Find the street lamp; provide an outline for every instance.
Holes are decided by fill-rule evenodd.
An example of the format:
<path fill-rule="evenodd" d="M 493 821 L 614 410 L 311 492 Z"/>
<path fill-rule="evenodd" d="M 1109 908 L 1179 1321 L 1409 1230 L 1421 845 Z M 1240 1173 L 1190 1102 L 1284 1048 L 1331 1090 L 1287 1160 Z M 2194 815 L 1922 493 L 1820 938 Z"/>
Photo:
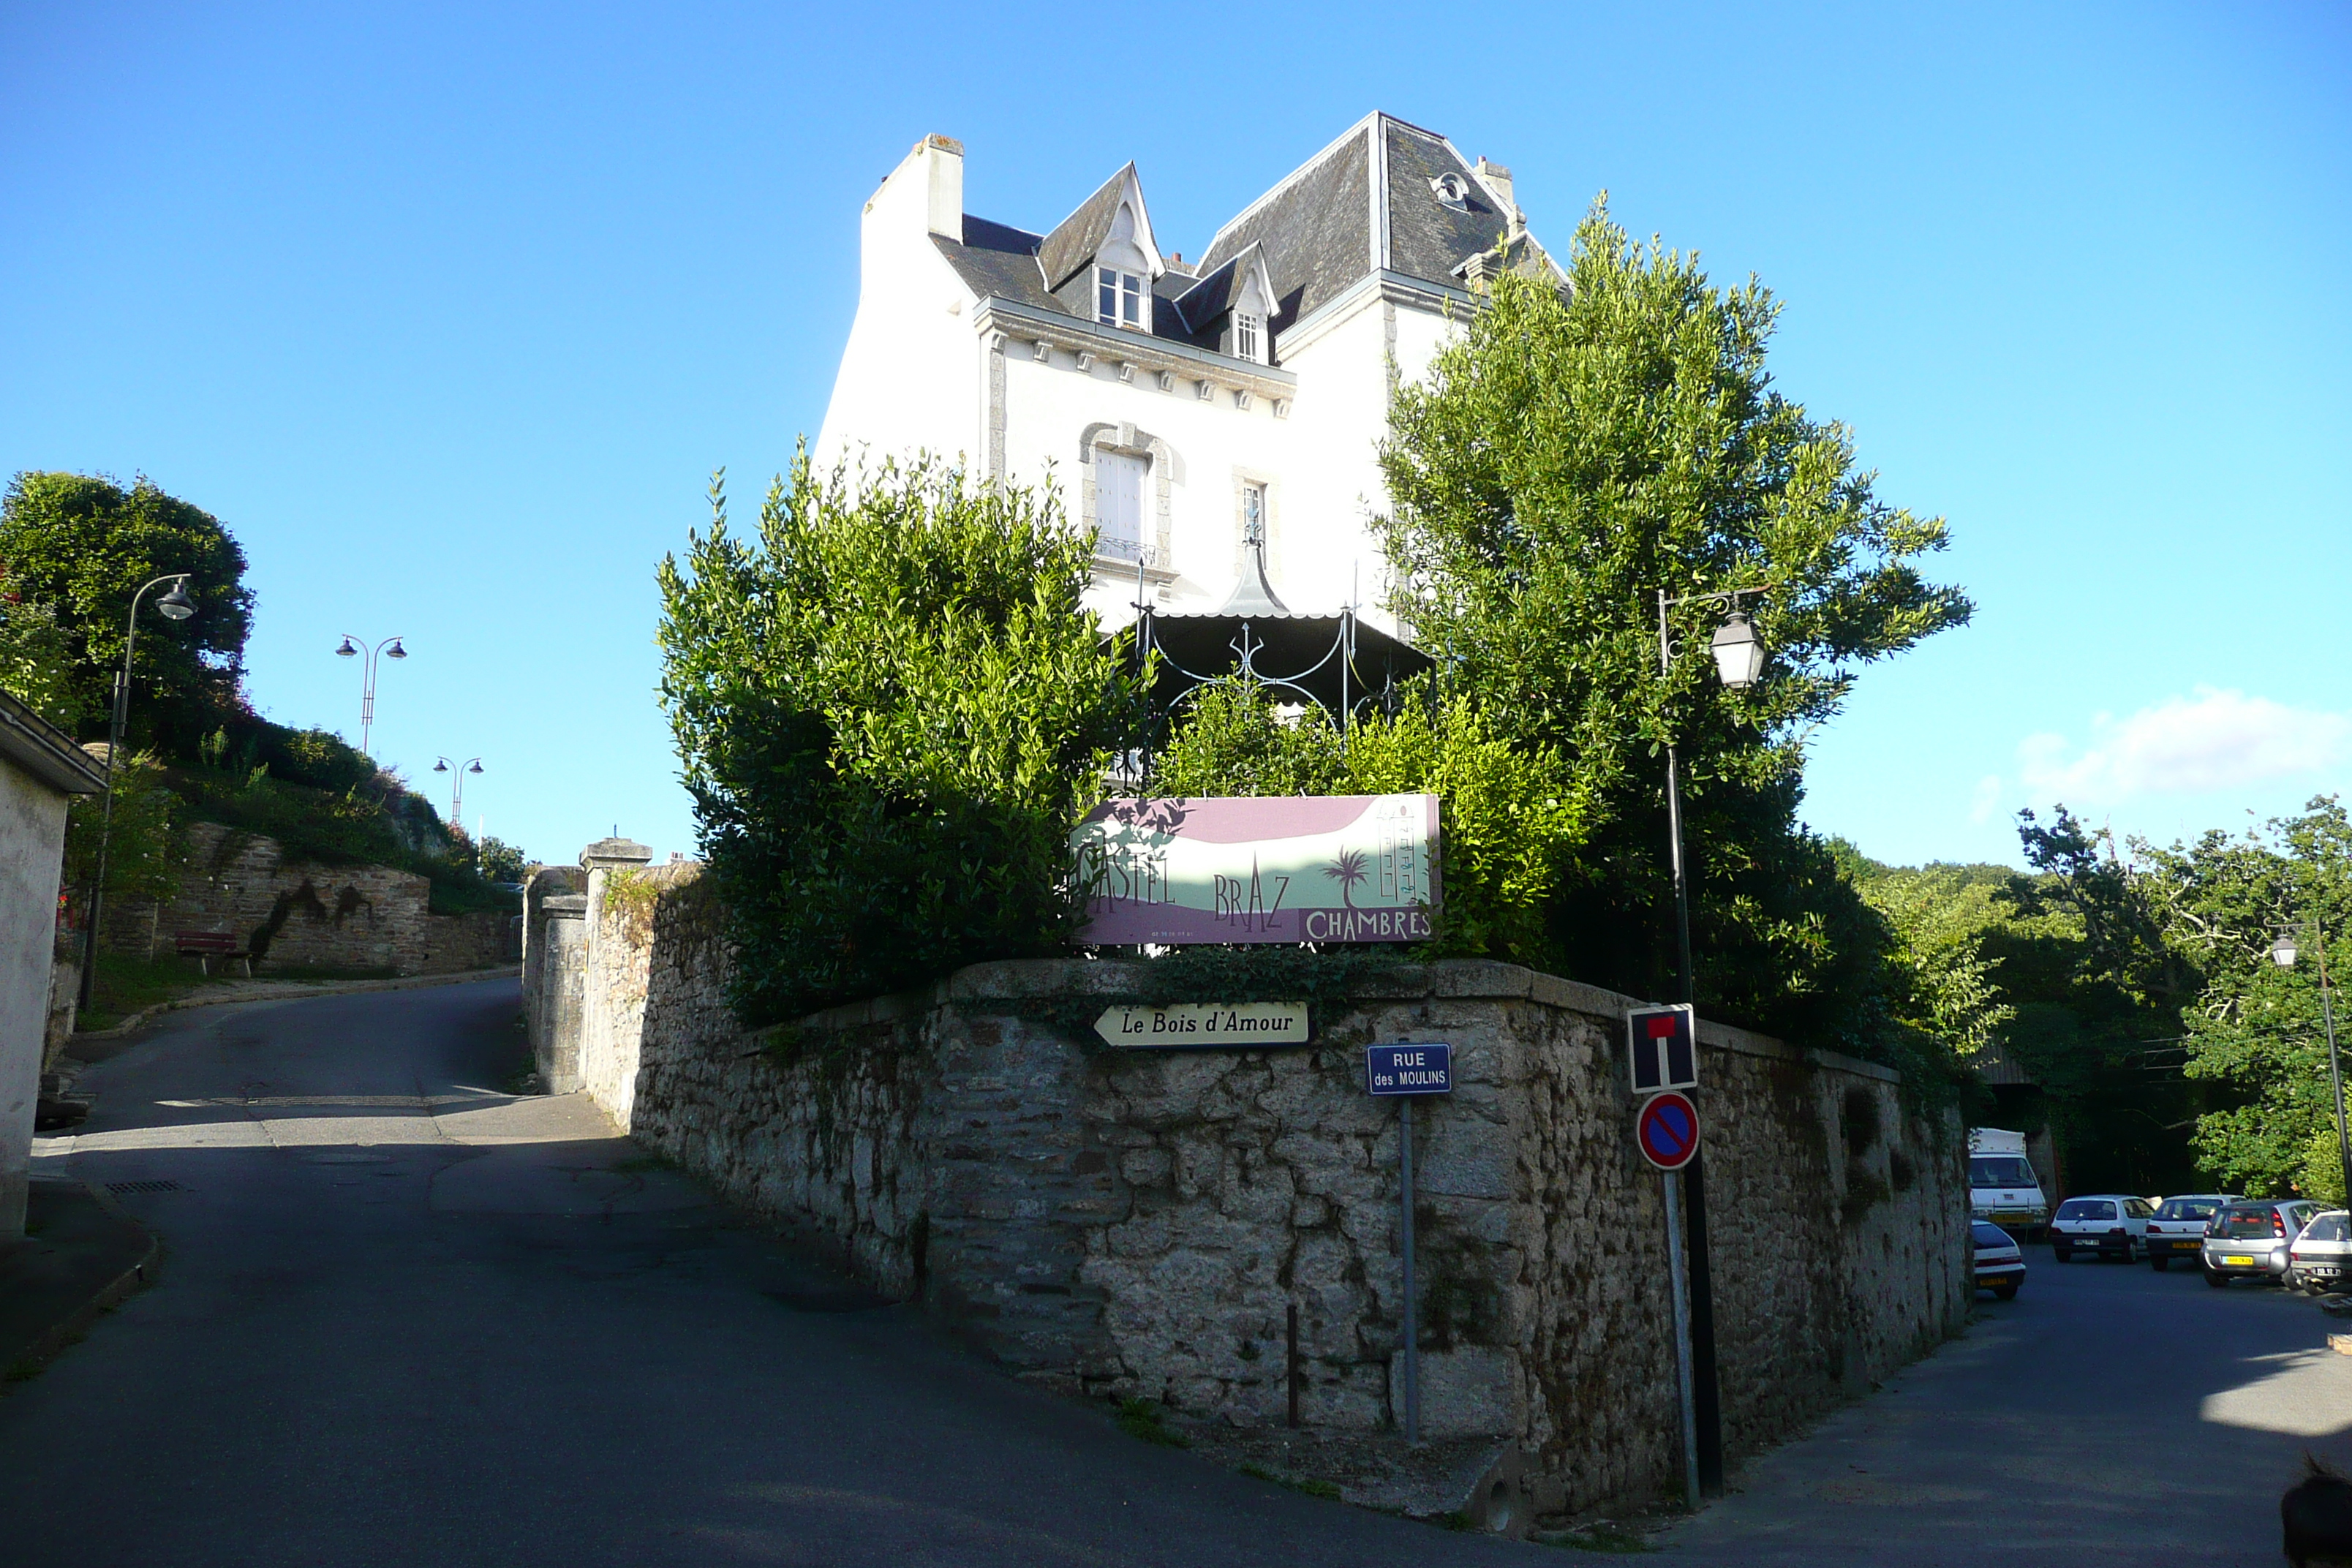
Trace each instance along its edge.
<path fill-rule="evenodd" d="M 1666 1173 L 1668 1222 L 1671 1226 L 1675 1184 L 1681 1185 L 1689 1260 L 1690 1387 L 1685 1418 L 1689 1500 L 1695 1509 L 1701 1492 L 1720 1492 L 1723 1483 L 1720 1398 L 1717 1374 L 1711 1277 L 1707 1241 L 1703 1150 L 1681 1172 Z M 1728 604 L 1731 607 L 1709 643 L 1719 679 L 1730 690 L 1747 690 L 1761 678 L 1766 652 L 1740 600 L 1767 593 L 1764 587 L 1749 587 L 1675 597 L 1657 592 L 1661 677 L 1671 678 L 1675 653 L 1668 612 L 1676 605 L 1694 603 Z M 1675 898 L 1681 1001 L 1695 1007 L 1696 996 L 1679 782 L 1678 751 L 1670 735 L 1665 746 L 1670 864 Z"/>
<path fill-rule="evenodd" d="M 348 658 L 364 656 L 362 724 L 362 754 L 369 754 L 369 739 L 373 718 L 378 656 L 394 659 L 407 658 L 399 637 L 389 637 L 370 650 L 362 642 L 355 644 L 352 634 L 344 634 L 341 644 L 335 651 L 338 657 Z"/>
<path fill-rule="evenodd" d="M 97 934 L 102 906 L 103 884 L 110 846 L 113 778 L 126 725 L 138 608 L 146 593 L 163 583 L 173 584 L 155 603 L 158 613 L 175 623 L 194 616 L 198 606 L 186 592 L 189 574 L 176 574 L 156 577 L 136 592 L 126 620 L 126 643 L 122 668 L 117 676 L 113 696 L 101 812 L 101 830 L 95 868 L 86 903 L 78 1007 L 87 1010 L 93 996 Z"/>
<path fill-rule="evenodd" d="M 437 760 L 433 771 L 436 773 L 452 773 L 453 804 L 450 822 L 462 830 L 462 801 L 463 779 L 467 773 L 479 774 L 484 772 L 479 756 L 469 760 L 467 763 L 453 765 L 449 759 L 444 756 Z"/>
<path fill-rule="evenodd" d="M 2352 1202 L 2352 1135 L 2347 1135 L 2345 1098 L 2332 1012 L 2332 992 L 2326 973 L 2324 932 L 2315 920 L 2302 923 L 2300 929 L 2308 932 L 2316 958 L 2325 1030 L 2328 1047 L 2330 1074 L 2339 1145 L 2339 1158 L 2348 1202 Z M 2300 955 L 2295 926 L 2283 928 L 2269 952 L 2274 963 L 2282 969 L 2294 968 Z"/>

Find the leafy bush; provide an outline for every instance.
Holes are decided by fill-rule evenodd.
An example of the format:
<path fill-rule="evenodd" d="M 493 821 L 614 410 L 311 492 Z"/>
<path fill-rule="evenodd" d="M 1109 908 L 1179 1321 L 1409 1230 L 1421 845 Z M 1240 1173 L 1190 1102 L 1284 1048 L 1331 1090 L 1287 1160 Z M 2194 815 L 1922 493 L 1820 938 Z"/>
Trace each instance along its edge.
<path fill-rule="evenodd" d="M 103 795 L 79 796 L 69 803 L 61 885 L 79 898 L 95 874 L 102 823 L 107 848 L 104 897 L 110 905 L 121 900 L 163 900 L 174 896 L 182 879 L 179 820 L 184 809 L 169 786 L 167 774 L 151 753 L 125 752 L 114 774 L 111 818 L 107 823 Z"/>
<path fill-rule="evenodd" d="M 1393 717 L 1373 716 L 1356 724 L 1344 741 L 1322 709 L 1310 707 L 1294 716 L 1284 712 L 1262 688 L 1238 682 L 1202 689 L 1156 764 L 1155 789 L 1172 795 L 1428 793 L 1442 797 L 1440 902 L 1434 940 L 1421 950 L 1428 955 L 1484 955 L 1558 969 L 1563 961 L 1549 943 L 1545 915 L 1570 854 L 1580 838 L 1585 804 L 1562 794 L 1559 783 L 1567 771 L 1549 747 L 1513 747 L 1476 706 L 1465 700 L 1432 717 L 1424 687 L 1414 685 Z"/>
<path fill-rule="evenodd" d="M 1073 932 L 1080 911 L 1066 875 L 1066 834 L 1097 795 L 1110 754 L 1135 731 L 1134 691 L 1079 599 L 1091 566 L 1091 541 L 1065 524 L 1056 499 L 1013 487 L 969 487 L 961 470 L 925 459 L 859 476 L 814 473 L 803 450 L 763 502 L 756 541 L 729 530 L 722 477 L 712 483 L 713 527 L 661 566 L 663 694 L 696 806 L 700 841 L 729 911 L 729 933 L 740 954 L 737 1007 L 755 1024 L 922 982 L 979 959 L 1052 953 Z"/>

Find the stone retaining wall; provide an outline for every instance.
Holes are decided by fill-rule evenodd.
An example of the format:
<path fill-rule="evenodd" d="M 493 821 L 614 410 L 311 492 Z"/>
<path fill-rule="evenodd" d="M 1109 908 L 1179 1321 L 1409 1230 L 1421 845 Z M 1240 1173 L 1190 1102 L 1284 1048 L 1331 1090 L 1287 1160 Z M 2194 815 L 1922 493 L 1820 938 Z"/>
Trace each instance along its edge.
<path fill-rule="evenodd" d="M 466 972 L 518 957 L 511 915 L 499 911 L 436 916 L 428 910 L 430 882 L 420 875 L 375 865 L 332 866 L 287 859 L 280 843 L 271 838 L 199 821 L 189 826 L 180 892 L 166 903 L 127 901 L 109 907 L 101 933 L 108 949 L 152 958 L 172 957 L 179 931 L 225 931 L 244 945 L 267 930 L 266 968 L 386 972 L 398 975 Z"/>
<path fill-rule="evenodd" d="M 1112 1052 L 1068 1026 L 1085 998 L 1132 985 L 1126 964 L 1070 961 L 979 965 L 928 991 L 817 1015 L 787 1030 L 747 1034 L 729 1015 L 716 911 L 689 866 L 591 874 L 583 908 L 577 1081 L 631 1133 L 752 1206 L 816 1226 L 878 1286 L 948 1312 L 1024 1376 L 1253 1426 L 1281 1421 L 1286 1309 L 1300 1308 L 1306 1421 L 1328 1429 L 1379 1430 L 1396 1421 L 1399 1300 L 1397 1110 L 1364 1094 L 1361 1045 L 1376 1039 L 1444 1039 L 1454 1045 L 1457 1089 L 1416 1113 L 1423 1422 L 1431 1436 L 1490 1436 L 1519 1447 L 1544 1511 L 1618 1504 L 1666 1493 L 1678 1466 L 1661 1184 L 1632 1146 L 1621 996 L 1509 965 L 1463 962 L 1402 966 L 1345 1004 L 1318 1010 L 1312 1047 L 1280 1051 Z M 1958 1330 L 1974 1296 L 1958 1123 L 1908 1115 L 1886 1068 L 1703 1025 L 1702 1072 L 1727 1452 L 1751 1455 Z"/>

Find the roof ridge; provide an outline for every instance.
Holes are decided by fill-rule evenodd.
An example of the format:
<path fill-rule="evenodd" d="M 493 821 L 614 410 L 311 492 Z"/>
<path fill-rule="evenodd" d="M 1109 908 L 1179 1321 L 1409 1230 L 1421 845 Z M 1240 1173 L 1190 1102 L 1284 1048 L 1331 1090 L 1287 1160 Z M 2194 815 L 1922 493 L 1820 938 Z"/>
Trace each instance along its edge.
<path fill-rule="evenodd" d="M 1314 171 L 1373 122 L 1385 118 L 1381 110 L 1374 110 L 1352 124 L 1334 140 L 1288 173 L 1217 229 L 1203 250 L 1203 256 L 1213 253 L 1219 240 L 1288 188 Z"/>

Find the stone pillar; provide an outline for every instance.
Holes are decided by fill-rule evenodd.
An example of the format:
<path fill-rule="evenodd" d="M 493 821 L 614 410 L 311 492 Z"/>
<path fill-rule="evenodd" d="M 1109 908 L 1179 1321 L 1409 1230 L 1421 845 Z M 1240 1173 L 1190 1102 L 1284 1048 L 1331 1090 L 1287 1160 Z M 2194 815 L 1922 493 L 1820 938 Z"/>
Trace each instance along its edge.
<path fill-rule="evenodd" d="M 587 896 L 576 892 L 544 896 L 540 901 L 539 940 L 534 945 L 536 987 L 529 994 L 533 1024 L 531 1037 L 535 1065 L 545 1091 L 551 1094 L 573 1093 L 582 1087 L 579 1063 L 583 1021 Z"/>
<path fill-rule="evenodd" d="M 574 1086 L 586 1090 L 625 1132 L 629 1123 L 628 1092 L 614 1096 L 614 1079 L 634 1085 L 635 1042 L 624 1043 L 614 1035 L 617 1026 L 608 986 L 601 983 L 597 947 L 607 889 L 614 875 L 640 870 L 652 859 L 650 847 L 616 836 L 593 842 L 582 850 L 579 862 L 587 873 L 580 958 L 583 994 L 579 1008 L 578 1048 L 573 1064 Z"/>

